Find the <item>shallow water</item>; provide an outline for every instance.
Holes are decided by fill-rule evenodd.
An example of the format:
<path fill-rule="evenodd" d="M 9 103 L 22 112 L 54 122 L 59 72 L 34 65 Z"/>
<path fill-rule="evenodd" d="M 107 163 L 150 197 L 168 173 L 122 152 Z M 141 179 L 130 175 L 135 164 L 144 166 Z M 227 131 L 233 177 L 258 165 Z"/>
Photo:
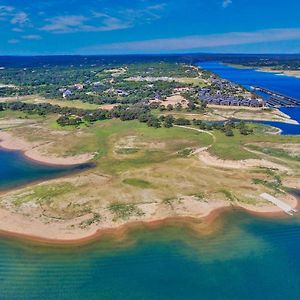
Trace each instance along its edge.
<path fill-rule="evenodd" d="M 250 216 L 239 211 L 226 212 L 203 232 L 214 230 L 211 235 L 195 233 L 184 224 L 175 223 L 154 229 L 148 229 L 141 226 L 130 231 L 127 236 L 113 238 L 108 236 L 86 245 L 78 246 L 47 246 L 5 237 L 0 237 L 0 299 L 132 299 L 300 299 L 300 219 L 296 217 L 279 220 L 267 220 Z M 40 175 L 47 177 L 62 175 L 56 168 L 49 173 L 49 166 L 42 166 L 26 160 L 19 152 L 0 151 L 1 166 L 0 179 L 2 187 L 18 184 L 26 177 L 26 181 L 40 179 Z"/>
<path fill-rule="evenodd" d="M 126 240 L 118 241 L 107 238 L 85 246 L 68 248 L 43 246 L 4 238 L 0 239 L 0 299 L 300 299 L 300 222 L 298 218 L 282 220 L 266 220 L 250 216 L 240 211 L 224 214 L 215 234 L 207 236 L 197 235 L 181 225 L 171 225 L 156 229 L 137 228 L 129 233 Z"/>
<path fill-rule="evenodd" d="M 207 235 L 199 234 L 178 223 L 155 229 L 148 229 L 141 227 L 132 230 L 122 239 L 104 238 L 86 245 L 73 247 L 49 246 L 2 237 L 0 239 L 0 299 L 73 299 L 156 299 L 294 299 L 300 299 L 300 217 L 287 218 L 278 220 L 254 217 L 239 211 L 224 213 L 213 225 L 214 233 Z M 53 167 L 42 165 L 26 160 L 20 152 L 11 152 L 0 150 L 0 189 L 9 188 L 34 181 L 61 176 L 77 170 L 82 167 Z"/>
<path fill-rule="evenodd" d="M 289 76 L 279 76 L 273 73 L 256 71 L 257 70 L 245 68 L 243 69 L 225 65 L 219 62 L 202 62 L 197 65 L 205 69 L 213 72 L 221 77 L 242 85 L 249 90 L 251 86 L 257 86 L 264 87 L 297 99 L 300 101 L 300 78 L 297 78 Z M 260 122 L 262 123 L 282 129 L 282 134 L 289 134 L 291 135 L 300 134 L 300 125 L 287 124 L 278 122 Z M 298 121 L 300 124 L 300 107 L 290 108 L 287 107 L 279 109 L 288 115 L 293 119 Z"/>
<path fill-rule="evenodd" d="M 38 163 L 27 159 L 21 152 L 17 151 L 8 151 L 0 148 L 0 190 L 12 188 L 26 184 L 31 182 L 49 179 L 58 177 L 66 175 L 70 173 L 82 170 L 91 167 L 91 164 L 86 164 L 74 166 L 52 166 Z"/>

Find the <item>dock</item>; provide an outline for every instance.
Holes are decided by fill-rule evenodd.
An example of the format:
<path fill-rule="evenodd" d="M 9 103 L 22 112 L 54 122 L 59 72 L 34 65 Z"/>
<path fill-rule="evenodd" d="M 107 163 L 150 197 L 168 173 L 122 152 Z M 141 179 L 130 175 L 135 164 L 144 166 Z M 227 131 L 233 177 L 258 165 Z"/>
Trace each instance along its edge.
<path fill-rule="evenodd" d="M 299 107 L 300 105 L 300 100 L 290 97 L 281 93 L 270 90 L 266 88 L 256 86 L 251 88 L 255 89 L 253 90 L 259 91 L 270 96 L 270 98 L 265 100 L 269 105 L 277 107 Z"/>
<path fill-rule="evenodd" d="M 297 210 L 293 208 L 289 205 L 281 200 L 272 196 L 272 195 L 265 193 L 264 193 L 260 195 L 260 197 L 272 203 L 281 209 L 287 214 L 289 215 L 293 215 L 294 213 L 298 212 Z"/>

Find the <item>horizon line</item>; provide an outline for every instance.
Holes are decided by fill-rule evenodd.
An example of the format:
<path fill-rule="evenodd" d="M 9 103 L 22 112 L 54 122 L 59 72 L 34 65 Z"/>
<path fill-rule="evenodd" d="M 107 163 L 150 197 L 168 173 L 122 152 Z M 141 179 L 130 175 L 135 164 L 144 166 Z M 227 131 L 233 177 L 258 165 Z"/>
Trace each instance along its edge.
<path fill-rule="evenodd" d="M 64 53 L 58 54 L 28 54 L 24 55 L 20 54 L 0 54 L 0 57 L 53 57 L 64 56 L 83 57 L 81 56 L 89 57 L 104 56 L 108 57 L 127 56 L 172 56 L 195 55 L 248 55 L 250 56 L 255 55 L 275 55 L 288 56 L 286 55 L 296 56 L 300 55 L 300 51 L 299 53 L 258 53 L 252 52 L 254 53 L 232 52 L 233 53 L 225 52 L 186 52 L 188 53 L 183 52 L 180 52 L 176 53 L 134 53 L 106 54 L 108 53 L 102 54 L 62 54 Z"/>

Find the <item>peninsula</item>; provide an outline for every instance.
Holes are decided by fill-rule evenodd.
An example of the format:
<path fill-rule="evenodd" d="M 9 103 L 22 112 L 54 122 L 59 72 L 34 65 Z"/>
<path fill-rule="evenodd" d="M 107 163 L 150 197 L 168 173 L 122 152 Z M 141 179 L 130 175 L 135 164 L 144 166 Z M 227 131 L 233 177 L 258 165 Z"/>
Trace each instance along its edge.
<path fill-rule="evenodd" d="M 264 99 L 246 89 L 205 70 L 183 62 L 149 61 L 127 63 L 121 62 L 96 64 L 89 62 L 75 66 L 52 66 L 3 69 L 0 74 L 1 91 L 0 106 L 0 147 L 12 150 L 20 150 L 28 159 L 51 165 L 69 165 L 93 162 L 94 166 L 81 172 L 58 178 L 29 183 L 25 186 L 17 186 L 0 192 L 0 229 L 3 234 L 21 235 L 53 242 L 72 242 L 93 238 L 101 233 L 135 224 L 154 224 L 170 219 L 184 219 L 203 220 L 202 227 L 215 217 L 215 213 L 233 207 L 267 215 L 284 214 L 281 209 L 261 196 L 267 194 L 283 202 L 293 209 L 297 209 L 297 199 L 289 192 L 290 188 L 299 189 L 300 145 L 299 136 L 280 136 L 277 129 L 250 120 L 299 124 L 279 110 L 265 105 Z"/>

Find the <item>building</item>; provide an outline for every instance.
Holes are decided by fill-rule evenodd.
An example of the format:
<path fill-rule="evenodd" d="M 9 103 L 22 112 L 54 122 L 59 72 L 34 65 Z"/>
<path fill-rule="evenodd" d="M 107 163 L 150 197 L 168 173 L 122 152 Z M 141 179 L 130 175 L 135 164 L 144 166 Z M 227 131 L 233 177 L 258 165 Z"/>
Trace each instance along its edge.
<path fill-rule="evenodd" d="M 64 91 L 62 95 L 63 95 L 63 98 L 66 98 L 72 95 L 73 94 L 72 91 L 71 91 L 68 89 Z"/>
<path fill-rule="evenodd" d="M 84 86 L 83 84 L 79 83 L 75 84 L 74 83 L 74 88 L 77 90 L 83 90 Z"/>

